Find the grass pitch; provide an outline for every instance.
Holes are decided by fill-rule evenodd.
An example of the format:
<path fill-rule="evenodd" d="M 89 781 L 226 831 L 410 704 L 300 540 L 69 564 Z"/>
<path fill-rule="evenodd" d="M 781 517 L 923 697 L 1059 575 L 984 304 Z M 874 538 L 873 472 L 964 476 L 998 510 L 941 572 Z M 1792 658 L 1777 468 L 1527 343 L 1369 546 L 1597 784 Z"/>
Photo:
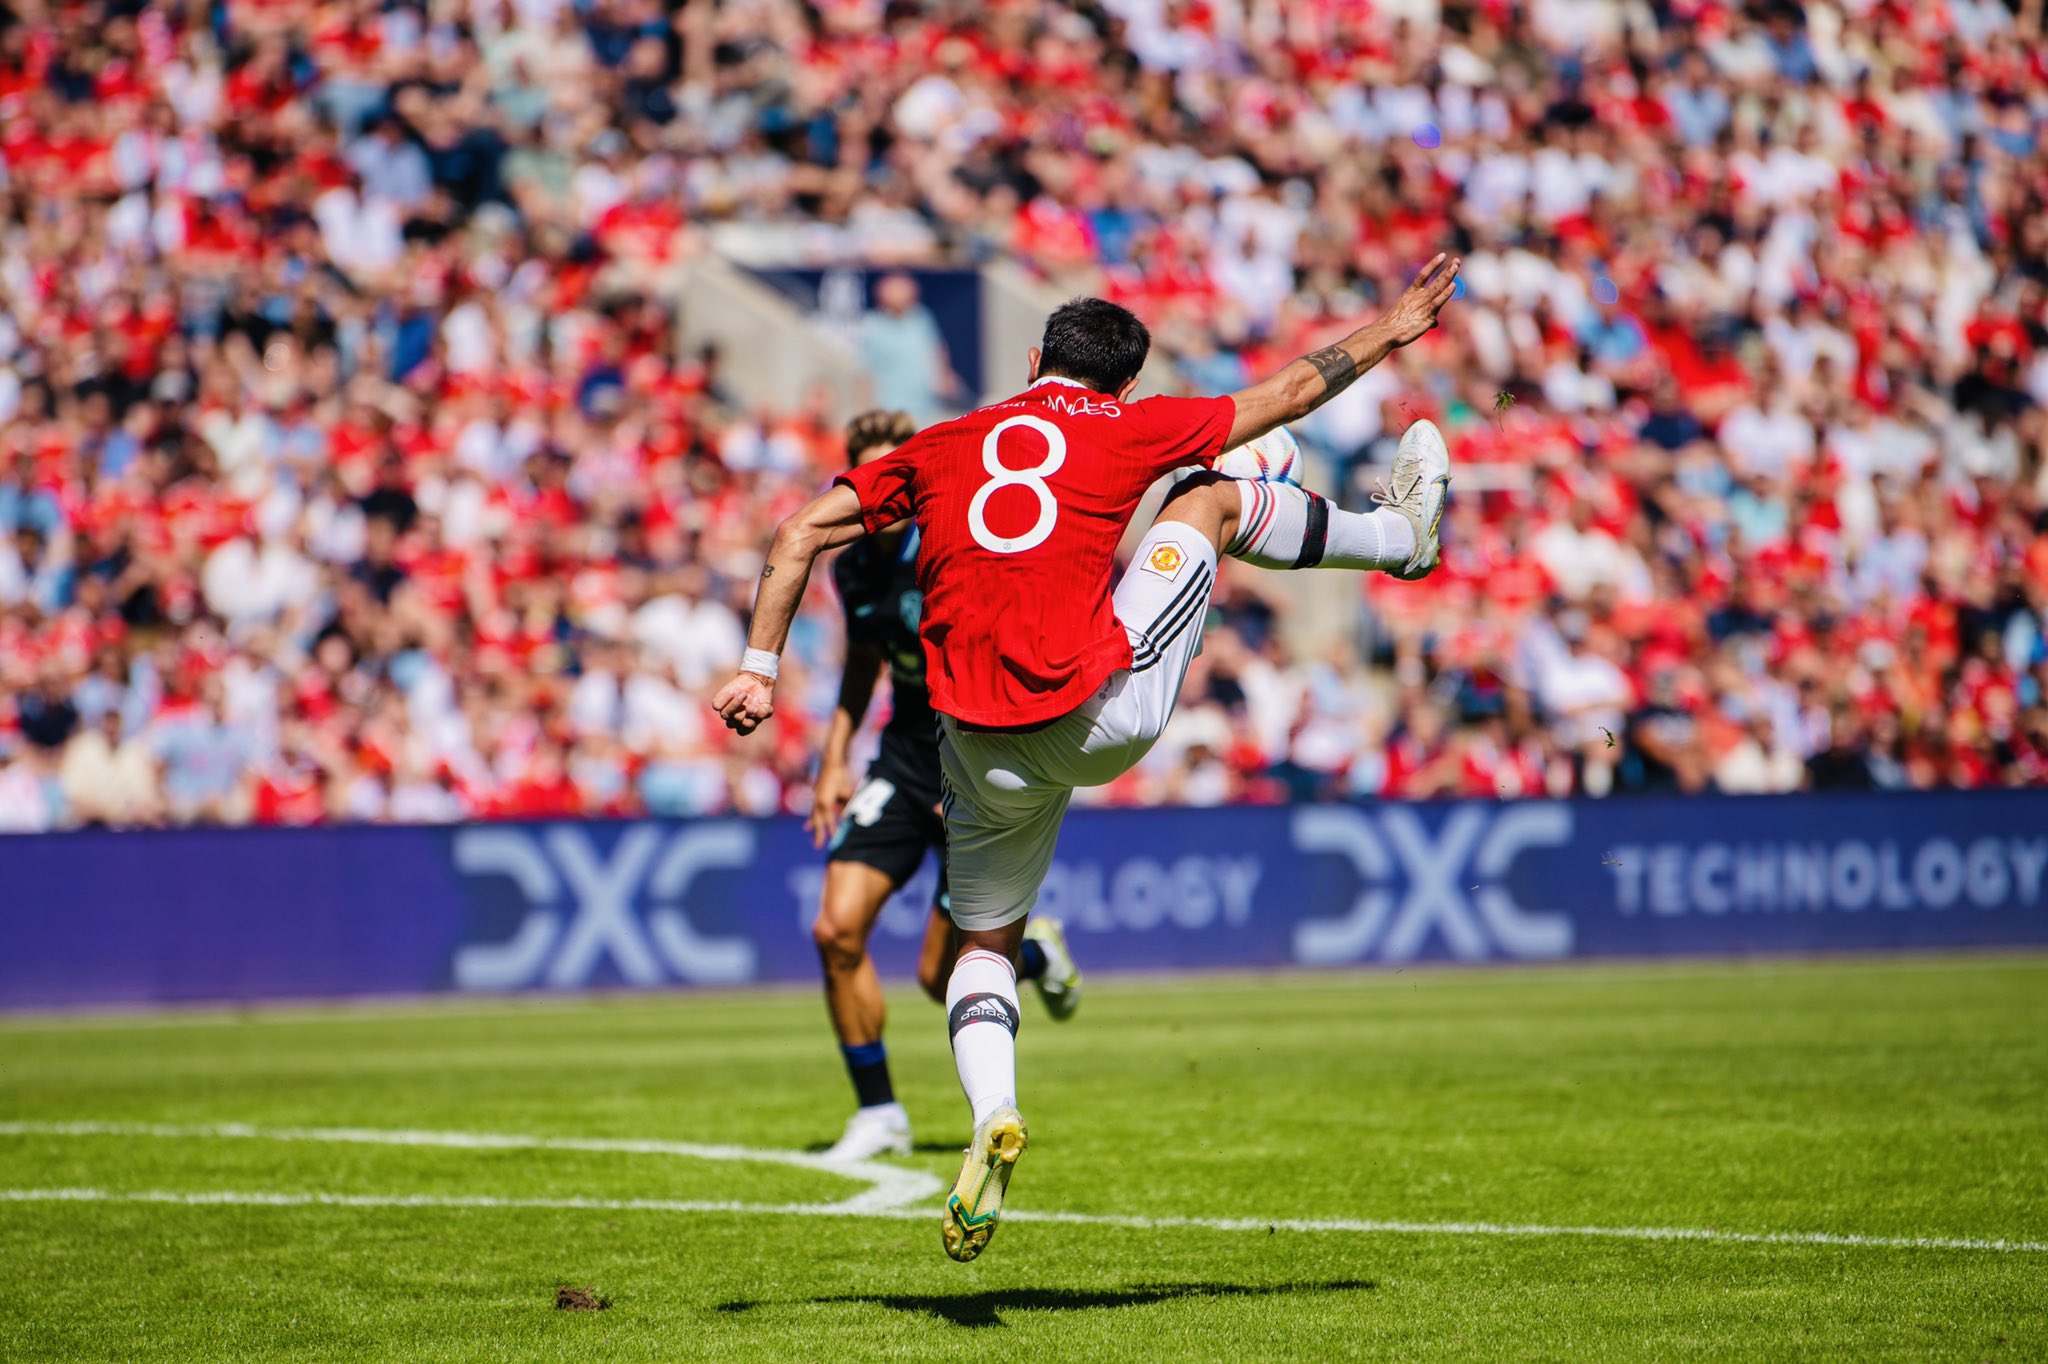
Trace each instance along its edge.
<path fill-rule="evenodd" d="M 1638 1358 L 2043 1359 L 2048 1350 L 2048 957 L 1095 982 L 1079 1019 L 1057 1027 L 1027 1003 L 1021 1076 L 1033 1143 L 1012 1186 L 1011 1211 L 1159 1221 L 1007 1220 L 982 1261 L 959 1267 L 941 1256 L 935 1200 L 866 1217 L 757 1209 L 829 1205 L 867 1186 L 783 1157 L 834 1138 L 851 1100 L 817 999 L 790 993 L 0 1024 L 0 1358 L 181 1360 L 834 1359 L 1021 1359 Z M 949 1180 L 966 1127 L 937 1009 L 899 993 L 890 1043 L 896 1078 L 924 1145 L 904 1167 Z M 514 1144 L 402 1145 L 282 1129 L 339 1129 L 739 1144 L 750 1159 Z M 1839 1233 L 1852 1243 L 1647 1238 L 1641 1228 L 1712 1234 Z M 1400 1229 L 1295 1230 L 1301 1221 L 1413 1224 Z M 1878 1244 L 1891 1238 L 2006 1243 L 2005 1248 Z"/>

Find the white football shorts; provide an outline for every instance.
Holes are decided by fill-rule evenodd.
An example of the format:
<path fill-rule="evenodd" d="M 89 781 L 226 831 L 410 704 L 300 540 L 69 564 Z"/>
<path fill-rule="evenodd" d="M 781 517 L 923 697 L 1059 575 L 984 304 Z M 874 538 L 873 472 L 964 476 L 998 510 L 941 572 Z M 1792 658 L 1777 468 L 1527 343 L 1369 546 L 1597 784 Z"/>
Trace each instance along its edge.
<path fill-rule="evenodd" d="M 962 727 L 948 717 L 940 723 L 951 918 L 963 929 L 986 930 L 1012 923 L 1030 913 L 1051 861 L 1061 823 L 1074 788 L 1107 784 L 1131 769 L 1157 742 L 1174 709 L 1188 666 L 1199 651 L 1217 568 L 1215 549 L 1201 533 L 1181 523 L 1164 522 L 1149 530 L 1113 594 L 1114 612 L 1130 637 L 1134 665 L 1109 677 L 1088 701 L 1041 729 L 1017 733 L 985 732 Z"/>

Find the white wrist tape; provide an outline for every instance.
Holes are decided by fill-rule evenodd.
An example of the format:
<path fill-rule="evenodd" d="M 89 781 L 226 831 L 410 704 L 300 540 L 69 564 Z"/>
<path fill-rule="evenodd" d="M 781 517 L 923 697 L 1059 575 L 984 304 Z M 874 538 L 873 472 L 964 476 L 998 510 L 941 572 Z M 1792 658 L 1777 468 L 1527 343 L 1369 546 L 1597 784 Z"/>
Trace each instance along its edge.
<path fill-rule="evenodd" d="M 740 667 L 741 671 L 759 675 L 773 682 L 778 678 L 779 654 L 760 649 L 748 648 L 744 651 Z"/>

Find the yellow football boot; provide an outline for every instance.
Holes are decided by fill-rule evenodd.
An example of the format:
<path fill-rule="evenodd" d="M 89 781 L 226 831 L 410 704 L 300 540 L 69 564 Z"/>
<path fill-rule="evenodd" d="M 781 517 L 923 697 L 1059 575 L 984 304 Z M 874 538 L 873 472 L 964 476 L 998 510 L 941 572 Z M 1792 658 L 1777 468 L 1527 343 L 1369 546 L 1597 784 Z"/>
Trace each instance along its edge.
<path fill-rule="evenodd" d="M 953 1188 L 948 1195 L 942 1217 L 942 1236 L 946 1253 L 958 1262 L 975 1260 L 992 1238 L 1012 1171 L 1029 1142 L 1025 1123 L 1016 1108 L 1006 1107 L 999 1109 L 976 1129 Z"/>

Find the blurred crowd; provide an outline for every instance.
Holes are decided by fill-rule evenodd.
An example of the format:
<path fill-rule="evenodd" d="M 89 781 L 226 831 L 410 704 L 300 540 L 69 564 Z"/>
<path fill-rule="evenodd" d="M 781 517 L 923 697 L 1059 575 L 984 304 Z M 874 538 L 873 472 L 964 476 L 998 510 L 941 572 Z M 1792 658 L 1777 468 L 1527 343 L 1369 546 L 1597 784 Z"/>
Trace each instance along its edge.
<path fill-rule="evenodd" d="M 1194 801 L 1994 785 L 2048 781 L 2048 61 L 2038 0 L 1771 2 L 1584 0 L 1459 4 L 1419 0 L 582 0 L 223 0 L 215 4 L 16 0 L 0 24 L 0 829 L 807 809 L 813 742 L 836 689 L 837 606 L 818 588 L 793 637 L 778 725 L 740 746 L 703 705 L 736 658 L 765 537 L 842 459 L 824 409 L 762 412 L 732 398 L 718 354 L 679 348 L 673 272 L 701 254 L 836 267 L 1018 262 L 1056 291 L 1116 297 L 1152 322 L 1174 386 L 1223 392 L 1356 325 L 1441 246 L 1465 256 L 1465 291 L 1437 332 L 1372 373 L 1299 433 L 1360 502 L 1413 417 L 1442 421 L 1461 465 L 1442 572 L 1418 587 L 1372 579 L 1357 596 L 1362 644 L 1291 654 L 1287 582 L 1229 573 L 1181 716 L 1148 763 L 1099 799 Z M 908 281 L 885 286 L 860 340 L 883 393 L 962 397 Z"/>

